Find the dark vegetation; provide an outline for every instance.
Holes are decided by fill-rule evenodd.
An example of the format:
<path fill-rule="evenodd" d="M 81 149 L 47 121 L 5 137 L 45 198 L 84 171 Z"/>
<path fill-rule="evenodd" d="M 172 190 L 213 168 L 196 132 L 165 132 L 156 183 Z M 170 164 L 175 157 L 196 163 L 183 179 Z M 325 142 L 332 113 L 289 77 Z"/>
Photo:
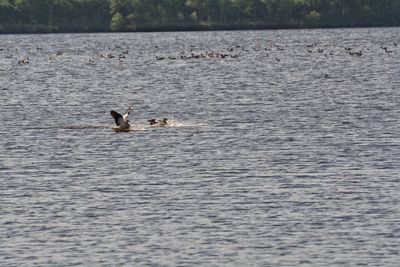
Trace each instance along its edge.
<path fill-rule="evenodd" d="M 400 0 L 0 0 L 0 33 L 34 33 L 57 32 L 88 32 L 188 30 L 245 29 L 300 28 L 329 27 L 362 27 L 385 26 L 400 26 Z"/>

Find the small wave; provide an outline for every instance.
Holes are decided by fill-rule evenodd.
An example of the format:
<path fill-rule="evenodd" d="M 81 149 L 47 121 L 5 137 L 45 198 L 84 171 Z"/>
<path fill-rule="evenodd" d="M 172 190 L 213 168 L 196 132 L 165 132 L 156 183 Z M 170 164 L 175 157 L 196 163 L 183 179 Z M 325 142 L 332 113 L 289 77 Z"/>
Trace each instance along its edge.
<path fill-rule="evenodd" d="M 203 127 L 207 125 L 203 123 L 186 122 L 182 122 L 175 120 L 168 120 L 168 127 L 199 127 Z"/>
<path fill-rule="evenodd" d="M 203 123 L 183 122 L 175 120 L 168 120 L 168 125 L 164 127 L 153 127 L 147 124 L 131 124 L 129 131 L 140 131 L 151 130 L 159 128 L 171 128 L 192 127 L 203 127 L 207 125 Z M 61 126 L 62 129 L 103 129 L 114 130 L 115 126 L 107 125 L 101 125 L 85 124 L 82 124 L 78 125 L 71 125 Z"/>
<path fill-rule="evenodd" d="M 107 125 L 68 125 L 70 126 L 65 126 L 61 128 L 68 129 L 82 129 L 80 130 L 87 129 L 104 129 L 112 131 L 115 131 L 115 126 Z M 132 124 L 128 131 L 142 131 L 146 130 L 146 127 L 144 125 L 134 124 L 133 126 Z"/>
<path fill-rule="evenodd" d="M 129 131 L 145 131 L 146 129 L 146 125 L 142 124 L 134 124 L 130 127 Z"/>
<path fill-rule="evenodd" d="M 107 125 L 67 125 L 69 126 L 64 126 L 61 128 L 68 129 L 111 129 L 113 128 Z"/>

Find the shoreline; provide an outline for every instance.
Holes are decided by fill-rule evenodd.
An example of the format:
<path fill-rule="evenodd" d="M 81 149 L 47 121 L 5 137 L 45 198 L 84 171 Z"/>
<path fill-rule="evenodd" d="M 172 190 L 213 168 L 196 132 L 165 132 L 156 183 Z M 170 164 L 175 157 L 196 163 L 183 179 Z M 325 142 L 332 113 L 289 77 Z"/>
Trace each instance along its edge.
<path fill-rule="evenodd" d="M 25 34 L 66 34 L 99 33 L 141 33 L 164 32 L 195 32 L 218 31 L 242 31 L 265 30 L 301 30 L 324 29 L 335 29 L 358 28 L 393 28 L 400 27 L 400 25 L 335 25 L 303 26 L 283 25 L 277 26 L 255 25 L 247 25 L 198 25 L 166 26 L 156 26 L 142 27 L 135 30 L 112 31 L 111 29 L 92 29 L 74 28 L 74 30 L 60 30 L 56 27 L 52 26 L 37 25 L 28 27 L 23 26 L 18 30 L 14 31 L 3 30 L 8 27 L 0 24 L 0 35 Z"/>

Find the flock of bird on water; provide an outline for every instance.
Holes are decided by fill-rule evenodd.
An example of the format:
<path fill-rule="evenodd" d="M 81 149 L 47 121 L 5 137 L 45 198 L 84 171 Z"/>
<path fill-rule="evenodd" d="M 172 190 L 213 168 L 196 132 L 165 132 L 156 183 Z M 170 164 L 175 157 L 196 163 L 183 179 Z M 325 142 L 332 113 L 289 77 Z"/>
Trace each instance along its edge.
<path fill-rule="evenodd" d="M 268 58 L 269 57 L 275 61 L 280 63 L 281 59 L 276 53 L 285 50 L 285 48 L 277 44 L 272 44 L 271 46 L 263 48 L 259 46 L 251 48 L 246 48 L 239 45 L 218 51 L 214 51 L 196 52 L 196 47 L 192 45 L 187 50 L 183 45 L 183 48 L 178 55 L 155 55 L 155 60 L 159 61 L 166 60 L 180 60 L 203 59 L 224 59 L 237 58 L 251 52 L 256 53 L 264 50 L 264 57 Z M 122 115 L 112 109 L 110 113 L 114 119 L 116 126 L 112 128 L 118 132 L 122 131 L 122 132 L 130 130 L 129 117 L 132 107 L 129 107 Z M 123 51 L 116 54 L 109 52 L 105 54 L 101 53 L 99 58 L 110 59 L 118 58 L 119 63 L 124 61 L 129 53 L 129 47 L 123 50 L 121 46 L 116 46 L 112 49 L 108 49 L 108 51 Z M 307 45 L 306 46 L 306 54 L 320 54 L 327 58 L 336 54 L 332 51 L 328 51 L 317 44 L 312 43 Z M 165 127 L 169 126 L 167 117 L 162 119 L 152 119 L 148 120 L 150 127 Z M 343 47 L 345 53 L 350 56 L 357 57 L 362 57 L 366 53 L 362 50 L 355 49 L 350 47 Z M 398 42 L 393 42 L 388 46 L 381 45 L 380 50 L 387 54 L 393 54 L 393 48 L 398 46 Z M 6 59 L 13 59 L 14 55 L 10 52 L 15 51 L 19 52 L 17 48 L 12 49 L 0 47 L 0 52 L 6 52 Z M 30 60 L 29 57 L 25 57 L 17 61 L 17 65 L 22 65 L 29 64 Z M 60 50 L 49 57 L 50 61 L 64 54 L 64 52 Z M 143 56 L 143 51 L 140 51 L 135 58 L 138 59 Z M 40 51 L 44 48 L 36 47 L 35 51 Z M 88 62 L 93 64 L 94 60 L 90 58 Z M 159 49 L 156 45 L 154 48 Z"/>
<path fill-rule="evenodd" d="M 155 59 L 159 61 L 166 60 L 180 60 L 203 59 L 224 59 L 237 58 L 242 56 L 249 52 L 258 52 L 263 51 L 267 52 L 263 56 L 267 58 L 271 56 L 275 61 L 280 62 L 281 58 L 273 52 L 285 51 L 285 48 L 280 45 L 274 43 L 272 46 L 262 48 L 259 45 L 252 48 L 246 48 L 240 45 L 238 45 L 218 51 L 210 50 L 212 51 L 195 52 L 196 47 L 192 45 L 186 49 L 184 45 L 182 49 L 177 55 L 155 55 Z M 326 49 L 321 48 L 315 43 L 307 44 L 307 53 L 310 54 L 315 53 L 324 55 L 327 58 L 336 54 L 332 51 L 326 51 Z M 110 53 L 100 55 L 101 57 L 110 59 L 117 58 L 121 63 L 129 52 L 126 50 L 116 55 L 110 52 Z M 364 54 L 363 50 L 359 50 L 349 47 L 344 47 L 344 50 L 348 55 L 360 57 Z M 387 54 L 391 54 L 393 51 L 387 46 L 380 45 L 380 49 Z M 398 46 L 397 41 L 389 44 L 394 47 Z M 136 59 L 140 57 L 142 52 L 141 51 Z"/>
<path fill-rule="evenodd" d="M 281 45 L 273 43 L 269 46 L 263 48 L 259 45 L 249 48 L 238 45 L 217 51 L 211 50 L 201 51 L 197 51 L 195 46 L 191 45 L 188 47 L 183 46 L 181 50 L 177 54 L 169 55 L 161 54 L 153 55 L 153 58 L 158 61 L 169 60 L 181 60 L 204 59 L 234 59 L 246 55 L 246 53 L 250 53 L 265 52 L 261 57 L 270 58 L 274 61 L 279 62 L 283 59 L 279 56 L 279 52 L 287 50 Z M 120 46 L 117 45 L 113 48 L 104 49 L 107 53 L 100 53 L 100 58 L 107 59 L 118 59 L 119 62 L 124 62 L 130 52 L 128 47 L 124 49 Z M 327 58 L 338 53 L 327 49 L 315 43 L 312 43 L 305 46 L 305 54 L 320 54 Z M 343 50 L 347 55 L 355 57 L 362 57 L 369 48 L 359 49 L 343 46 Z M 393 42 L 388 45 L 381 45 L 380 48 L 384 53 L 389 54 L 394 53 L 393 48 L 398 46 L 398 42 Z M 18 51 L 16 47 L 14 49 L 0 47 L 0 52 L 6 52 L 6 58 L 11 59 L 15 58 L 11 51 Z M 22 65 L 29 64 L 31 59 L 27 56 L 17 61 L 18 65 Z M 49 61 L 53 60 L 57 57 L 61 56 L 65 53 L 61 49 L 49 57 Z M 143 50 L 140 50 L 134 59 L 137 60 L 144 56 Z M 35 51 L 40 51 L 44 49 L 37 46 Z M 92 63 L 96 60 L 90 58 L 88 63 Z M 154 46 L 155 50 L 159 48 L 158 46 Z"/>

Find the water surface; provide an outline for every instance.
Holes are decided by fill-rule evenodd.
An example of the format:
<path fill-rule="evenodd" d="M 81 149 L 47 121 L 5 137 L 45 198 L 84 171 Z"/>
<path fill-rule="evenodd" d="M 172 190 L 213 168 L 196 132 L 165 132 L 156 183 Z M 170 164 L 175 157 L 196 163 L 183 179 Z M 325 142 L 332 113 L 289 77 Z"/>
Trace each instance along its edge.
<path fill-rule="evenodd" d="M 0 149 L 0 261 L 3 266 L 345 266 L 397 266 L 400 259 L 400 141 L 400 28 L 395 28 L 358 29 L 98 34 L 0 35 Z M 112 131 L 113 120 L 108 111 L 112 109 L 122 112 L 132 104 L 132 132 L 116 133 Z M 163 117 L 170 118 L 171 128 L 148 128 L 147 119 Z"/>

